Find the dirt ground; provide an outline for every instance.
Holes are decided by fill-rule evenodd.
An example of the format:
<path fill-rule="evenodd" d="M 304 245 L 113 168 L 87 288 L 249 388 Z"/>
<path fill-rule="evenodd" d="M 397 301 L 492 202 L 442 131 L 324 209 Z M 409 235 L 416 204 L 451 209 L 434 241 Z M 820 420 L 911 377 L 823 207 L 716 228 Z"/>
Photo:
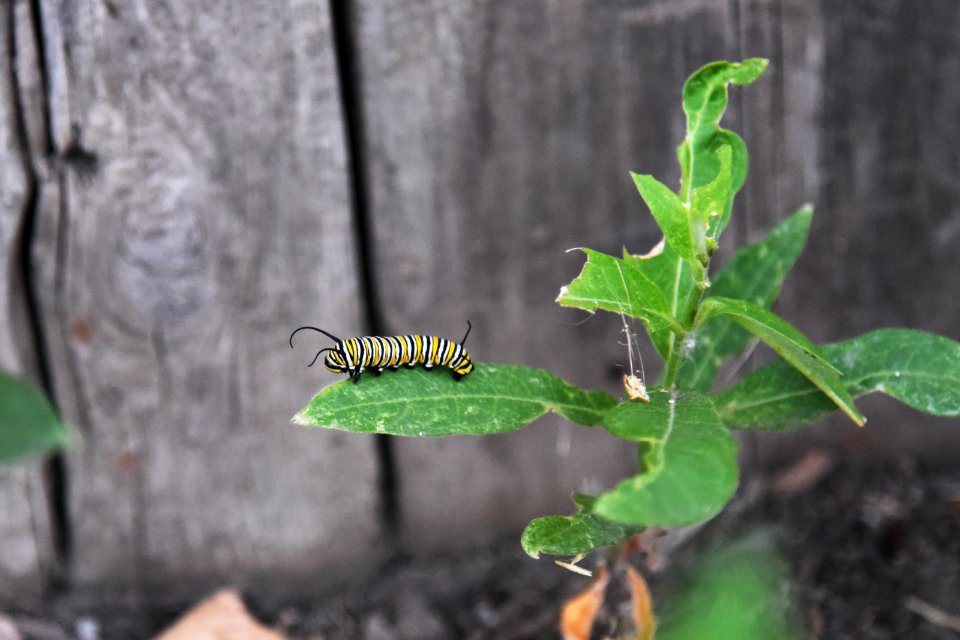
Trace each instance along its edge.
<path fill-rule="evenodd" d="M 933 471 L 906 463 L 876 468 L 838 466 L 799 491 L 764 492 L 747 507 L 721 517 L 700 531 L 682 551 L 688 565 L 700 545 L 754 526 L 776 527 L 793 570 L 798 613 L 805 627 L 805 637 L 832 640 L 960 640 L 960 554 L 960 471 Z M 278 607 L 258 601 L 256 594 L 244 594 L 253 616 L 292 638 L 316 640 L 353 639 L 361 640 L 422 639 L 556 639 L 558 611 L 564 600 L 586 585 L 586 579 L 559 568 L 549 560 L 532 561 L 523 554 L 515 536 L 468 554 L 427 560 L 395 558 L 375 581 L 339 592 L 320 603 L 293 603 Z M 147 638 L 171 622 L 180 610 L 145 610 L 112 603 L 105 607 L 80 610 L 64 600 L 45 612 L 9 612 L 25 637 L 40 640 L 91 640 L 121 638 Z M 653 577 L 654 602 L 661 580 Z M 594 637 L 603 637 L 600 624 Z"/>
<path fill-rule="evenodd" d="M 822 484 L 790 501 L 770 501 L 764 505 L 764 514 L 781 522 L 800 586 L 801 604 L 811 637 L 841 640 L 862 639 L 960 640 L 960 471 L 935 473 L 907 463 L 894 467 L 861 470 L 842 468 L 830 475 Z"/>

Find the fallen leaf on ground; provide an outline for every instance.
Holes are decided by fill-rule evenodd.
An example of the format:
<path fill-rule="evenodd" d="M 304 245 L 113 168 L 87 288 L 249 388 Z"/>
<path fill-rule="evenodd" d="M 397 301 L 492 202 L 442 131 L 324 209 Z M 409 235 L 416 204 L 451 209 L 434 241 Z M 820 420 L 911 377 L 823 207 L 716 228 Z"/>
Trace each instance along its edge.
<path fill-rule="evenodd" d="M 609 573 L 603 565 L 597 569 L 595 579 L 586 589 L 569 600 L 564 604 L 561 614 L 561 633 L 564 640 L 589 640 L 590 632 L 597 613 L 604 600 L 605 590 L 609 582 Z"/>
<path fill-rule="evenodd" d="M 266 627 L 254 619 L 247 611 L 239 595 L 233 590 L 223 590 L 206 599 L 190 610 L 168 630 L 158 636 L 153 640 L 285 640 L 284 636 Z"/>
<path fill-rule="evenodd" d="M 775 475 L 772 481 L 772 491 L 783 496 L 790 496 L 805 492 L 813 487 L 829 473 L 836 465 L 835 457 L 823 451 L 817 450 L 811 450 L 805 454 L 793 464 Z"/>

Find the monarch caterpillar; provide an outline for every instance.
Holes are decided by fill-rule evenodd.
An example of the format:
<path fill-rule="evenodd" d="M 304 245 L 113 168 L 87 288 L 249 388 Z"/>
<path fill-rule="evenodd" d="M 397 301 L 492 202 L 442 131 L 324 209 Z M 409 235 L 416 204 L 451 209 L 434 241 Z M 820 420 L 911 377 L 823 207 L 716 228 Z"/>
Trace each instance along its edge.
<path fill-rule="evenodd" d="M 386 337 L 374 336 L 356 337 L 343 340 L 317 327 L 305 326 L 296 329 L 290 336 L 289 343 L 292 349 L 294 335 L 304 329 L 315 330 L 336 341 L 335 347 L 320 349 L 309 366 L 313 366 L 322 353 L 329 352 L 324 359 L 325 368 L 335 373 L 347 373 L 357 383 L 363 370 L 368 370 L 372 376 L 379 376 L 384 368 L 398 369 L 402 365 L 413 367 L 421 364 L 428 369 L 438 365 L 450 368 L 454 379 L 458 381 L 474 369 L 474 365 L 464 346 L 472 326 L 468 320 L 467 332 L 459 343 L 443 338 L 423 335 L 409 335 Z"/>

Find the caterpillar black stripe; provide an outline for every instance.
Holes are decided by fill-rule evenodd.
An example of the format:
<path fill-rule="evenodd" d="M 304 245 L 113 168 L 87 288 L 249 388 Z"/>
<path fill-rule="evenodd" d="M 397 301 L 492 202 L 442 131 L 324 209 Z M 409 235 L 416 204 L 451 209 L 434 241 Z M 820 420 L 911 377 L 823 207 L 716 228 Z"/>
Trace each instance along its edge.
<path fill-rule="evenodd" d="M 328 352 L 324 359 L 325 367 L 335 373 L 346 373 L 357 383 L 362 372 L 367 371 L 377 377 L 386 368 L 397 370 L 400 366 L 414 367 L 421 364 L 427 369 L 437 366 L 443 366 L 451 369 L 454 380 L 459 380 L 474 370 L 474 364 L 464 345 L 472 327 L 468 320 L 467 332 L 459 343 L 443 338 L 423 335 L 409 335 L 385 337 L 370 336 L 341 339 L 317 327 L 305 326 L 296 329 L 290 336 L 289 343 L 293 349 L 293 338 L 299 331 L 307 329 L 320 332 L 335 341 L 335 346 L 319 350 L 309 366 L 313 366 L 322 353 Z"/>

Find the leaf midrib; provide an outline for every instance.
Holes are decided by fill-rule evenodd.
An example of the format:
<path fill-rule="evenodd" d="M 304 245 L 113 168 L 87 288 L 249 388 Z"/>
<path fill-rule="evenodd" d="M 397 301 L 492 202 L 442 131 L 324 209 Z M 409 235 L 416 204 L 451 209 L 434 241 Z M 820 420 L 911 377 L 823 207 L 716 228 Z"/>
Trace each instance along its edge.
<path fill-rule="evenodd" d="M 365 400 L 352 404 L 351 407 L 360 408 L 368 408 L 372 406 L 388 406 L 392 404 L 406 404 L 410 402 L 421 402 L 425 401 L 439 403 L 445 403 L 451 400 L 502 400 L 538 404 L 548 408 L 553 407 L 566 407 L 591 411 L 602 413 L 602 410 L 594 406 L 588 406 L 563 402 L 547 401 L 518 396 L 487 394 L 458 394 L 454 396 L 439 396 L 435 395 L 419 396 L 406 396 L 400 399 L 396 398 L 372 401 Z M 343 411 L 343 409 L 337 409 L 334 411 Z"/>
<path fill-rule="evenodd" d="M 798 398 L 818 393 L 828 395 L 816 387 L 770 396 L 766 396 L 761 400 L 754 402 L 737 402 L 734 409 L 717 411 L 723 417 L 742 409 L 752 409 L 783 400 Z M 900 369 L 901 375 L 898 379 L 913 378 L 923 380 L 929 380 L 955 382 L 960 385 L 960 380 L 945 376 L 927 373 L 907 373 Z M 848 386 L 859 385 L 871 377 L 884 375 L 896 378 L 894 375 L 898 369 L 891 369 L 874 372 L 850 379 Z M 871 393 L 883 391 L 875 387 L 866 389 L 858 393 L 857 397 Z M 845 378 L 844 383 L 849 382 Z"/>

